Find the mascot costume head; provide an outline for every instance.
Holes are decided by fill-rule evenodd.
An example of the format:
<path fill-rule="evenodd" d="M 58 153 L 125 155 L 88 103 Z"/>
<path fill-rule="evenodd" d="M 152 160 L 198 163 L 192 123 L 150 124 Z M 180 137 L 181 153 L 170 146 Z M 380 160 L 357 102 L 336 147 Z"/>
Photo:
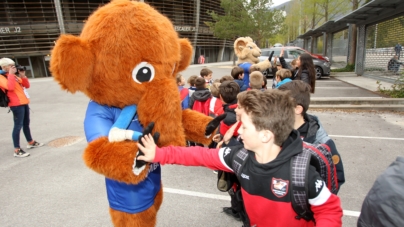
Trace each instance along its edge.
<path fill-rule="evenodd" d="M 243 68 L 244 72 L 244 76 L 243 81 L 246 86 L 249 87 L 249 80 L 250 68 L 253 67 L 258 68 L 261 72 L 271 67 L 271 60 L 273 53 L 271 53 L 269 58 L 264 61 L 260 62 L 258 58 L 261 56 L 261 52 L 260 48 L 256 45 L 250 37 L 239 37 L 234 43 L 234 51 L 237 57 L 238 57 L 237 64 L 239 67 Z"/>
<path fill-rule="evenodd" d="M 83 155 L 84 162 L 90 168 L 106 177 L 106 186 L 112 221 L 115 226 L 156 226 L 156 214 L 162 202 L 163 195 L 162 190 L 160 165 L 156 163 L 143 163 L 135 159 L 139 154 L 137 143 L 142 135 L 152 133 L 159 146 L 177 145 L 184 146 L 187 140 L 208 145 L 222 117 L 214 119 L 194 111 L 181 109 L 181 100 L 174 76 L 190 64 L 192 53 L 192 46 L 188 40 L 179 38 L 170 20 L 148 5 L 143 3 L 126 0 L 113 0 L 112 2 L 96 10 L 88 19 L 79 36 L 61 35 L 52 52 L 50 68 L 55 79 L 63 89 L 73 93 L 80 91 L 90 98 L 84 122 L 85 132 L 88 143 Z"/>

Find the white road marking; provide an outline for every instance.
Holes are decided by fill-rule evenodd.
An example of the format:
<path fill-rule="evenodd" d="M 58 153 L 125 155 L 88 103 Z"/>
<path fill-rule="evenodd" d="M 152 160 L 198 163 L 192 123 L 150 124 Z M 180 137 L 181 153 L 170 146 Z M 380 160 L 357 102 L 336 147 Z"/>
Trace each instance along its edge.
<path fill-rule="evenodd" d="M 230 201 L 230 197 L 229 195 L 223 196 L 221 195 L 211 194 L 200 192 L 190 191 L 178 189 L 168 188 L 166 188 L 164 186 L 163 191 L 165 192 L 175 194 L 185 195 L 197 197 L 213 199 L 223 200 Z"/>
<path fill-rule="evenodd" d="M 348 216 L 359 217 L 360 213 L 360 212 L 355 211 L 343 210 L 343 215 Z"/>
<path fill-rule="evenodd" d="M 398 138 L 382 137 L 375 137 L 359 136 L 352 136 L 336 135 L 329 135 L 330 137 L 345 138 L 351 138 L 368 139 L 373 139 L 390 140 L 397 140 L 404 141 L 404 138 Z"/>
<path fill-rule="evenodd" d="M 314 87 L 317 89 L 358 89 L 358 87 Z"/>
<path fill-rule="evenodd" d="M 178 189 L 168 188 L 164 187 L 163 190 L 166 193 L 176 194 L 183 195 L 198 197 L 203 198 L 214 199 L 221 200 L 230 201 L 230 196 L 228 195 L 224 196 L 220 195 L 206 193 L 200 192 L 191 191 Z M 348 216 L 359 217 L 360 213 L 361 212 L 347 210 L 343 210 L 343 214 L 346 216 Z"/>

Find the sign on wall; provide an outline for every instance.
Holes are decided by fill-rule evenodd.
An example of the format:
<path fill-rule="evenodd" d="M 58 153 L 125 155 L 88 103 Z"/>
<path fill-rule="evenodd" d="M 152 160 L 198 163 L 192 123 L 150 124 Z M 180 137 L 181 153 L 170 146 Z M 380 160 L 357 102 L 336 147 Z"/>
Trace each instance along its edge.
<path fill-rule="evenodd" d="M 21 33 L 21 27 L 0 27 L 0 34 L 13 33 Z"/>

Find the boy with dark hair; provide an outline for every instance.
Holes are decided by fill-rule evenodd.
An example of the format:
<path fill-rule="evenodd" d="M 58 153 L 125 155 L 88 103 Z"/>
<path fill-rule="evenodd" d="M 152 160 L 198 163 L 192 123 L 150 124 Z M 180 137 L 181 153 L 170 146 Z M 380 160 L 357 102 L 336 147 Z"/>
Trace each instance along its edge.
<path fill-rule="evenodd" d="M 209 116 L 214 117 L 216 117 L 224 113 L 223 108 L 223 104 L 220 98 L 220 94 L 219 89 L 220 83 L 214 82 L 211 87 L 210 91 L 211 91 L 212 98 L 210 99 L 209 106 Z"/>
<path fill-rule="evenodd" d="M 187 82 L 189 86 L 189 96 L 191 97 L 193 93 L 196 89 L 195 84 L 195 82 L 198 77 L 197 75 L 193 75 L 189 77 L 187 81 Z"/>
<path fill-rule="evenodd" d="M 322 143 L 328 145 L 331 151 L 334 163 L 336 168 L 338 181 L 338 190 L 345 181 L 343 166 L 342 160 L 334 142 L 328 135 L 319 120 L 317 116 L 308 114 L 307 113 L 310 103 L 310 85 L 302 81 L 298 80 L 294 80 L 279 87 L 278 89 L 284 91 L 288 91 L 291 96 L 295 100 L 296 104 L 295 111 L 294 129 L 299 131 L 301 139 L 306 142 L 313 144 L 318 144 Z"/>
<path fill-rule="evenodd" d="M 209 69 L 208 68 L 205 68 L 201 69 L 200 73 L 201 77 L 205 79 L 206 84 L 206 88 L 208 88 L 209 89 L 212 83 L 212 76 L 213 72 Z"/>
<path fill-rule="evenodd" d="M 185 79 L 184 78 L 181 74 L 177 74 L 176 79 L 176 80 L 180 94 L 181 102 L 181 106 L 183 110 L 189 108 L 189 100 L 190 98 L 189 91 L 188 89 L 184 87 L 185 83 Z"/>
<path fill-rule="evenodd" d="M 228 147 L 220 149 L 209 149 L 201 147 L 177 147 L 171 146 L 158 149 L 150 134 L 140 138 L 144 145 L 138 144 L 139 149 L 145 154 L 137 159 L 149 162 L 158 162 L 162 164 L 180 164 L 190 166 L 205 166 L 209 168 L 238 173 L 244 200 L 244 204 L 250 220 L 250 226 L 279 226 L 309 227 L 316 226 L 338 227 L 342 226 L 342 212 L 339 197 L 331 193 L 315 168 L 310 166 L 308 174 L 308 200 L 311 210 L 314 214 L 315 222 L 302 219 L 297 219 L 291 203 L 291 158 L 303 152 L 303 144 L 297 131 L 293 129 L 293 125 L 295 102 L 290 96 L 279 90 L 262 91 L 253 90 L 239 93 L 238 100 L 242 108 L 240 113 L 242 126 L 238 131 L 245 146 Z"/>
<path fill-rule="evenodd" d="M 206 88 L 206 84 L 204 79 L 202 77 L 198 77 L 195 81 L 196 90 L 195 91 L 192 95 L 190 99 L 189 109 L 190 108 L 197 111 L 198 111 L 207 115 L 208 115 L 208 105 L 205 105 L 206 102 L 211 98 L 211 94 L 209 90 L 209 89 Z M 194 103 L 198 101 L 198 105 L 197 110 L 194 106 Z M 207 108 L 205 109 L 204 107 L 206 106 Z"/>
<path fill-rule="evenodd" d="M 259 71 L 255 71 L 251 73 L 250 74 L 250 84 L 249 84 L 251 89 L 264 90 L 263 87 L 264 84 L 263 79 L 263 74 Z"/>
<path fill-rule="evenodd" d="M 222 77 L 219 81 L 221 83 L 223 83 L 225 81 L 234 81 L 234 78 L 233 77 L 229 75 L 226 75 Z"/>
<path fill-rule="evenodd" d="M 235 110 L 237 107 L 237 95 L 239 94 L 240 90 L 239 86 L 236 82 L 232 81 L 226 81 L 222 83 L 221 83 L 219 87 L 220 98 L 223 104 L 223 107 L 224 113 L 227 113 L 226 117 L 221 121 L 220 128 L 220 135 L 223 136 L 232 125 L 237 122 Z M 237 134 L 234 135 L 237 136 Z"/>
<path fill-rule="evenodd" d="M 231 75 L 236 83 L 238 84 L 240 88 L 240 92 L 247 90 L 248 86 L 244 84 L 243 77 L 244 79 L 244 70 L 240 67 L 237 66 L 233 68 L 231 72 Z"/>

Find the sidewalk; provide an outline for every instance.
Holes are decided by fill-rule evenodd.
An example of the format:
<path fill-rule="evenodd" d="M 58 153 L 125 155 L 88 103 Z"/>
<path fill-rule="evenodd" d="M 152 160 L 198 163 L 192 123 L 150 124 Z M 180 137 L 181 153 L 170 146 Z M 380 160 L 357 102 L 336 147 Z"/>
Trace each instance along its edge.
<path fill-rule="evenodd" d="M 378 80 L 376 78 L 372 78 L 364 76 L 358 76 L 353 72 L 341 72 L 337 73 L 333 72 L 331 75 L 331 77 L 350 84 L 373 92 L 377 92 L 378 90 L 379 85 L 377 83 Z M 383 81 L 379 81 L 381 85 L 380 86 L 381 88 L 390 89 L 393 84 L 388 82 Z"/>
<path fill-rule="evenodd" d="M 358 87 L 374 92 L 378 92 L 378 87 L 379 85 L 375 82 L 377 82 L 379 78 L 377 77 L 358 76 L 353 72 L 331 72 L 331 77 Z M 202 65 L 200 64 L 194 64 L 189 66 L 188 68 L 194 68 L 203 66 L 207 67 L 218 66 L 226 66 L 233 67 L 233 62 L 231 61 L 227 61 L 225 62 L 207 63 Z M 393 84 L 393 83 L 380 80 L 381 86 L 381 88 L 390 89 Z"/>
<path fill-rule="evenodd" d="M 404 99 L 391 98 L 387 98 L 378 92 L 378 88 L 390 89 L 393 84 L 392 79 L 388 80 L 382 77 L 374 75 L 358 76 L 353 72 L 333 72 L 330 77 L 321 79 L 317 81 L 318 92 L 311 97 L 310 109 L 328 109 L 375 110 L 381 110 L 404 111 Z M 207 67 L 215 71 L 214 69 L 230 69 L 234 66 L 232 61 L 225 62 L 201 64 L 196 64 L 189 66 L 190 70 L 196 71 L 198 68 Z M 336 80 L 341 82 L 341 84 L 335 83 L 336 84 L 331 83 Z"/>

